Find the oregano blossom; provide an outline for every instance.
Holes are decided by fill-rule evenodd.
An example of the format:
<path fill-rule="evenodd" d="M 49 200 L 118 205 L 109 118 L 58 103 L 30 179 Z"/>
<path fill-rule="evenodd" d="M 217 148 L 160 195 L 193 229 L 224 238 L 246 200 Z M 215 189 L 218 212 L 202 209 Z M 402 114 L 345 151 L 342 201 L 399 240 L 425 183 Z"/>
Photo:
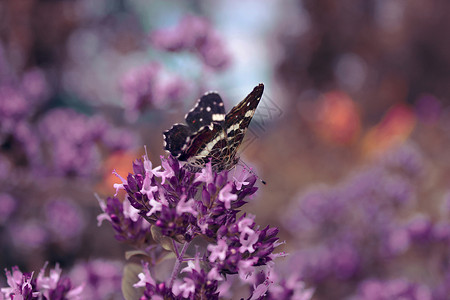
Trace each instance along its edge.
<path fill-rule="evenodd" d="M 114 187 L 125 190 L 126 197 L 123 201 L 115 197 L 99 200 L 104 213 L 99 216 L 99 220 L 107 220 L 113 225 L 117 239 L 128 242 L 138 248 L 141 260 L 143 257 L 142 272 L 136 275 L 134 287 L 144 289 L 142 299 L 218 299 L 222 292 L 219 287 L 235 276 L 250 287 L 250 297 L 258 295 L 255 299 L 262 299 L 271 283 L 266 281 L 266 289 L 258 288 L 256 273 L 272 264 L 274 259 L 285 253 L 273 254 L 276 247 L 280 245 L 277 228 L 268 226 L 262 229 L 255 223 L 254 216 L 239 213 L 247 198 L 257 192 L 256 177 L 245 170 L 234 177 L 228 175 L 229 171 L 213 172 L 210 162 L 199 173 L 192 173 L 186 169 L 173 157 L 161 157 L 161 166 L 154 168 L 147 155 L 133 163 L 133 172 L 124 179 L 117 174 L 121 182 Z M 165 279 L 157 275 L 157 264 L 172 252 L 176 255 L 172 274 Z M 126 213 L 128 203 L 140 217 L 133 219 L 134 214 Z"/>

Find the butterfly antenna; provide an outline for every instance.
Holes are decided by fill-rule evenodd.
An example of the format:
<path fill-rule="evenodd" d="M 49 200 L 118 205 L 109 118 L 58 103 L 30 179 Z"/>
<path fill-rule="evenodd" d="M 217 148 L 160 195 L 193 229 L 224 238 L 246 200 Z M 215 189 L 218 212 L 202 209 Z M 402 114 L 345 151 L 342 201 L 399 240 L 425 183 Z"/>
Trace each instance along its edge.
<path fill-rule="evenodd" d="M 262 180 L 252 169 L 252 168 L 247 165 L 241 158 L 239 161 L 240 162 L 244 165 L 243 166 L 247 168 L 249 172 L 257 177 L 261 183 L 265 185 L 267 184 L 266 181 Z"/>

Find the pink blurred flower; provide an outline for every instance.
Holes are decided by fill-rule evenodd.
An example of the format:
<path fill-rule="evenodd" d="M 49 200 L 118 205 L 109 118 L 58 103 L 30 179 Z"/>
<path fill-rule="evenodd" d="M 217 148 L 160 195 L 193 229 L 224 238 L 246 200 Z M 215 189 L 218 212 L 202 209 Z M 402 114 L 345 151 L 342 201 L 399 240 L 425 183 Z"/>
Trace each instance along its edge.
<path fill-rule="evenodd" d="M 189 51 L 197 55 L 205 65 L 217 70 L 222 70 L 228 66 L 230 58 L 218 34 L 213 28 L 210 22 L 205 18 L 190 15 L 186 15 L 174 28 L 168 29 L 162 29 L 154 31 L 150 34 L 150 42 L 156 47 L 168 51 Z"/>

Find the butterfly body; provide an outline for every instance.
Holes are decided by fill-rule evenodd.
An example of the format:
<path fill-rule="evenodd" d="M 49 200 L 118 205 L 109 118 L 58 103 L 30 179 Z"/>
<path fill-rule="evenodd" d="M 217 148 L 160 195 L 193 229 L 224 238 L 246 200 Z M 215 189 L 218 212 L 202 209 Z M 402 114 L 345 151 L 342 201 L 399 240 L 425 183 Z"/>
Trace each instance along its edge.
<path fill-rule="evenodd" d="M 225 112 L 224 104 L 219 94 L 214 92 L 206 94 L 199 99 L 194 107 L 185 117 L 187 125 L 181 124 L 174 124 L 171 129 L 164 132 L 165 149 L 180 161 L 185 161 L 188 169 L 195 172 L 201 170 L 210 160 L 213 170 L 217 171 L 228 170 L 235 166 L 239 159 L 237 155 L 237 151 L 243 140 L 248 127 L 262 96 L 264 88 L 264 84 L 258 84 L 248 96 L 237 105 L 227 114 Z"/>

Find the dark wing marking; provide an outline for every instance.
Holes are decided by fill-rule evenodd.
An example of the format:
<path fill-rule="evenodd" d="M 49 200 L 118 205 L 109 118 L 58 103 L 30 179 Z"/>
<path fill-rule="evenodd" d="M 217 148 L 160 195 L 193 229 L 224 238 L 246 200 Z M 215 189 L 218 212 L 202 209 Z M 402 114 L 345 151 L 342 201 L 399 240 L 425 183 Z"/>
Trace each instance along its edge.
<path fill-rule="evenodd" d="M 191 129 L 187 126 L 183 124 L 174 124 L 172 128 L 168 130 L 163 133 L 165 145 L 164 146 L 165 150 L 169 151 L 174 157 L 178 157 L 180 154 L 182 149 L 185 144 L 187 139 L 191 134 Z"/>
<path fill-rule="evenodd" d="M 236 152 L 238 147 L 240 146 L 253 116 L 262 96 L 264 89 L 264 84 L 260 84 L 253 89 L 253 90 L 246 98 L 237 105 L 226 115 L 225 122 L 225 129 L 229 140 L 228 145 L 232 152 Z"/>
<path fill-rule="evenodd" d="M 223 132 L 223 128 L 219 123 L 213 123 L 209 126 L 205 126 L 195 133 L 188 138 L 187 142 L 183 148 L 178 160 L 185 161 L 193 157 L 208 157 L 210 153 L 210 148 L 216 137 L 219 136 L 219 132 Z"/>
<path fill-rule="evenodd" d="M 219 94 L 214 92 L 203 95 L 197 102 L 195 106 L 185 117 L 186 122 L 193 132 L 196 132 L 205 126 L 209 125 L 214 122 L 217 122 L 223 124 L 225 117 L 225 111 L 223 102 Z"/>

